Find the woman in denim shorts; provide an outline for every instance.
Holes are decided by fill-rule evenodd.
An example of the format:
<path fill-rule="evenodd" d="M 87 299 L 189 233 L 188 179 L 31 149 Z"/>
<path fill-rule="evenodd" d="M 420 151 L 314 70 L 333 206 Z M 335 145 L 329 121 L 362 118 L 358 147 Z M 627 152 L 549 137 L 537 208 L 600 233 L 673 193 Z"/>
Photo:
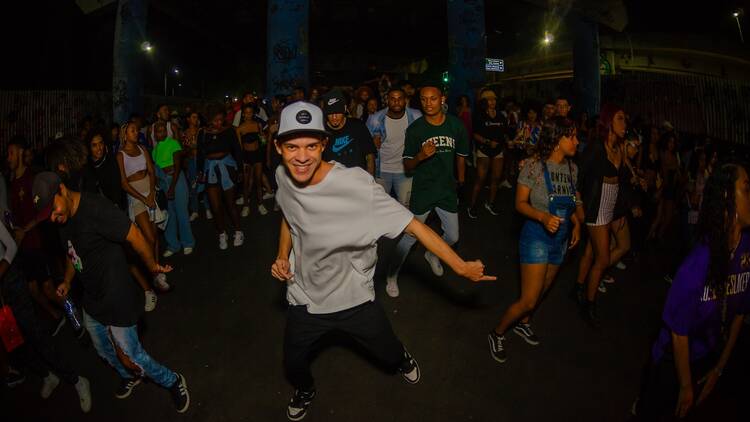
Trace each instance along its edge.
<path fill-rule="evenodd" d="M 563 261 L 568 248 L 576 245 L 580 237 L 580 223 L 575 215 L 576 208 L 581 205 L 575 188 L 578 168 L 568 159 L 576 153 L 578 141 L 574 122 L 564 117 L 556 117 L 544 123 L 536 149 L 536 154 L 526 162 L 519 175 L 515 202 L 517 211 L 526 218 L 519 241 L 521 276 L 521 297 L 506 310 L 499 324 L 488 336 L 492 357 L 502 364 L 506 359 L 504 344 L 506 331 L 510 328 L 530 345 L 539 345 L 538 339 L 531 329 L 530 318 L 544 294 L 550 287 Z"/>

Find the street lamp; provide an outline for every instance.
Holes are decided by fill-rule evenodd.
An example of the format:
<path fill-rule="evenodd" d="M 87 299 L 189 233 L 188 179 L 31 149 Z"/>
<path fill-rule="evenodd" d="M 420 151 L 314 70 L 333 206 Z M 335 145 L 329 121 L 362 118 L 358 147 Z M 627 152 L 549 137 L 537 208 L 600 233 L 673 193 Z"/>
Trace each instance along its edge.
<path fill-rule="evenodd" d="M 741 25 L 740 21 L 740 17 L 744 15 L 744 10 L 740 8 L 740 9 L 735 10 L 732 14 L 732 15 L 735 19 L 737 23 L 740 39 L 743 44 L 744 44 L 744 39 Z"/>
<path fill-rule="evenodd" d="M 545 31 L 544 37 L 542 41 L 542 42 L 544 45 L 545 46 L 549 46 L 553 41 L 553 36 L 547 31 Z"/>
<path fill-rule="evenodd" d="M 141 43 L 141 50 L 147 53 L 152 53 L 154 48 L 152 44 L 148 41 L 143 41 L 145 42 Z"/>
<path fill-rule="evenodd" d="M 179 67 L 175 66 L 172 66 L 169 72 L 165 72 L 164 75 L 164 94 L 165 98 L 167 95 L 168 85 L 168 73 L 173 73 L 176 77 L 180 75 L 180 71 Z M 173 88 L 172 94 L 174 97 L 174 90 Z"/>

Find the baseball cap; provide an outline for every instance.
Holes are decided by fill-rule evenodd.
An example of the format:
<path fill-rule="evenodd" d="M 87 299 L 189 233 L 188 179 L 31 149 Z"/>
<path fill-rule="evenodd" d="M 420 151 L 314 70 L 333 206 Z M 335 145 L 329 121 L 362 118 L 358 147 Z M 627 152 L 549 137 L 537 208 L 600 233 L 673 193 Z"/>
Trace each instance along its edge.
<path fill-rule="evenodd" d="M 47 220 L 51 216 L 54 200 L 54 196 L 59 192 L 60 184 L 62 183 L 60 178 L 56 173 L 47 171 L 38 174 L 34 179 L 32 187 L 33 201 L 34 206 L 37 213 L 37 221 Z"/>
<path fill-rule="evenodd" d="M 326 116 L 332 114 L 342 114 L 346 113 L 346 101 L 343 95 L 340 91 L 335 90 L 323 97 L 323 111 Z"/>
<path fill-rule="evenodd" d="M 299 133 L 312 133 L 328 135 L 323 123 L 323 113 L 319 107 L 311 103 L 304 101 L 297 101 L 283 108 L 280 116 L 278 137 L 280 138 Z"/>

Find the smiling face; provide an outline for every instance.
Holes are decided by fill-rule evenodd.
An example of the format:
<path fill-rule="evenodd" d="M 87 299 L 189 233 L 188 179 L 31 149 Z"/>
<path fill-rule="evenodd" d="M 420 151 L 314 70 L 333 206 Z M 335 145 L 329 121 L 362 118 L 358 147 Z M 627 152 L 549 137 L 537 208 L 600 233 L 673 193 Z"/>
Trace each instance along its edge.
<path fill-rule="evenodd" d="M 313 177 L 320 167 L 322 160 L 322 154 L 326 144 L 326 139 L 309 135 L 301 135 L 299 137 L 282 142 L 276 141 L 276 147 L 277 151 L 282 157 L 282 161 L 288 173 L 292 178 L 296 184 L 303 187 L 309 185 L 313 181 Z"/>

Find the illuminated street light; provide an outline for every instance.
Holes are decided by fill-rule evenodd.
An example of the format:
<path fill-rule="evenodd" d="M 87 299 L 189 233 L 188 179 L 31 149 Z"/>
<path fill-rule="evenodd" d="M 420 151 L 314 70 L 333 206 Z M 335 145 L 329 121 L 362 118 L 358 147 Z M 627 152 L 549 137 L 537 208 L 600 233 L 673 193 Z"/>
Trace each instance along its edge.
<path fill-rule="evenodd" d="M 141 45 L 141 50 L 147 53 L 151 53 L 152 52 L 154 48 L 152 44 L 150 42 L 146 41 L 144 41 Z"/>
<path fill-rule="evenodd" d="M 180 74 L 180 70 L 179 68 L 175 66 L 173 69 L 173 73 L 176 75 L 179 75 Z"/>
<path fill-rule="evenodd" d="M 735 19 L 737 23 L 740 39 L 743 44 L 744 44 L 744 38 L 740 21 L 740 17 L 744 15 L 744 10 L 740 8 L 740 9 L 735 10 L 732 14 L 732 15 Z"/>
<path fill-rule="evenodd" d="M 553 41 L 553 36 L 547 31 L 545 31 L 544 37 L 542 41 L 545 46 L 549 46 Z"/>

